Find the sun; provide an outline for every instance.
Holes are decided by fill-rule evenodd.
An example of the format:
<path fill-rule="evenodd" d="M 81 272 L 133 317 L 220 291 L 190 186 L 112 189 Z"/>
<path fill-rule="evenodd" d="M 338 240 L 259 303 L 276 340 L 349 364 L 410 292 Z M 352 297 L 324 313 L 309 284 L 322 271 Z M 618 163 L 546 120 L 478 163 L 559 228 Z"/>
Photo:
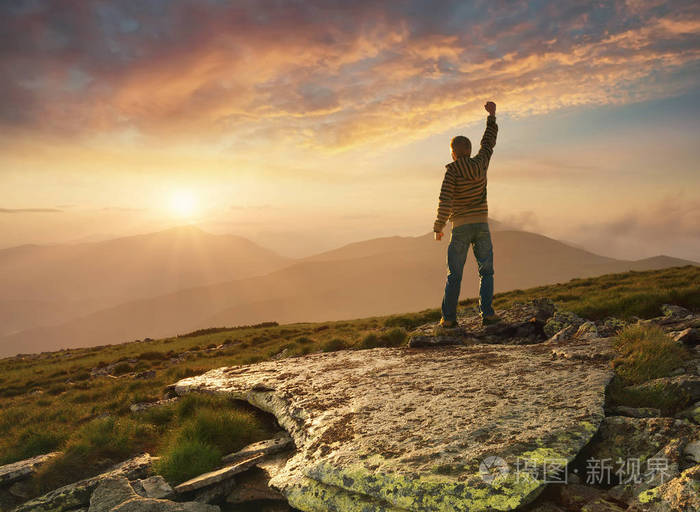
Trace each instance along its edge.
<path fill-rule="evenodd" d="M 183 218 L 193 218 L 197 209 L 197 198 L 191 191 L 185 190 L 178 190 L 173 192 L 170 198 L 170 210 L 177 216 Z"/>

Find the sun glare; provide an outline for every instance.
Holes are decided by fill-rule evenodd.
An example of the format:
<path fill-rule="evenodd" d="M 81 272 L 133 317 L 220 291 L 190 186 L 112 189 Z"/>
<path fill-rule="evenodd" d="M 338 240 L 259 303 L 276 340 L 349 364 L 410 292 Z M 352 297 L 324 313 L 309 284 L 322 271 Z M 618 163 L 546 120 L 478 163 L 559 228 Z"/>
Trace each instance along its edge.
<path fill-rule="evenodd" d="M 192 192 L 183 190 L 178 190 L 171 195 L 170 202 L 170 210 L 176 215 L 183 218 L 192 218 L 196 212 L 197 204 L 196 198 Z"/>

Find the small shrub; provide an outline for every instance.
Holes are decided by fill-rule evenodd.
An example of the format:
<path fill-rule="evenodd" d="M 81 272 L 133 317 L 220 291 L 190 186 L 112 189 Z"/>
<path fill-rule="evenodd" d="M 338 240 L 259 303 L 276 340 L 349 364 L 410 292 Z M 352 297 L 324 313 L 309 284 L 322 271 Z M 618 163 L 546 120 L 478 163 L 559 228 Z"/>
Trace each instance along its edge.
<path fill-rule="evenodd" d="M 390 317 L 383 323 L 387 327 L 401 327 L 407 330 L 412 330 L 421 325 L 430 322 L 438 321 L 441 317 L 441 311 L 436 309 L 437 310 L 428 310 L 417 313 L 398 315 Z"/>
<path fill-rule="evenodd" d="M 149 351 L 139 354 L 138 359 L 144 360 L 157 361 L 167 359 L 168 355 L 165 353 L 157 351 Z"/>
<path fill-rule="evenodd" d="M 262 432 L 261 426 L 256 418 L 250 413 L 230 408 L 215 409 L 205 408 L 197 411 L 194 417 L 185 422 L 178 434 L 175 442 L 179 444 L 186 440 L 196 441 L 213 446 L 225 453 L 233 452 L 258 439 Z"/>
<path fill-rule="evenodd" d="M 614 362 L 615 370 L 625 385 L 630 385 L 665 376 L 681 365 L 687 356 L 686 350 L 670 339 L 659 326 L 651 325 L 641 325 L 635 324 L 622 329 L 616 337 L 615 346 L 620 355 Z"/>
<path fill-rule="evenodd" d="M 399 346 L 405 343 L 407 337 L 407 333 L 405 329 L 400 327 L 396 327 L 384 333 L 380 337 L 380 341 L 382 342 L 382 346 L 393 347 Z"/>
<path fill-rule="evenodd" d="M 92 475 L 96 474 L 108 466 L 141 452 L 151 450 L 155 440 L 155 430 L 150 426 L 139 423 L 131 419 L 109 417 L 91 421 L 74 433 L 68 440 L 61 456 L 57 457 L 40 468 L 35 478 L 37 491 L 44 492 Z"/>
<path fill-rule="evenodd" d="M 358 345 L 359 348 L 365 349 L 369 349 L 379 347 L 379 340 L 378 336 L 374 333 L 369 333 L 362 339 Z"/>
<path fill-rule="evenodd" d="M 132 371 L 132 367 L 129 363 L 125 362 L 121 362 L 123 363 L 118 363 L 113 369 L 111 373 L 112 375 L 117 376 L 126 374 L 131 372 Z"/>
<path fill-rule="evenodd" d="M 375 333 L 369 333 L 359 342 L 358 347 L 362 349 L 368 349 L 380 347 L 395 347 L 404 344 L 407 338 L 407 333 L 405 329 L 401 327 L 397 327 L 378 335 Z"/>
<path fill-rule="evenodd" d="M 53 451 L 58 448 L 66 437 L 55 432 L 41 430 L 39 432 L 35 427 L 31 427 L 26 430 L 17 438 L 17 442 L 12 449 L 0 455 L 0 465 L 10 463 Z"/>
<path fill-rule="evenodd" d="M 297 338 L 294 341 L 296 344 L 305 345 L 313 343 L 313 340 L 310 338 L 305 336 L 301 336 Z"/>
<path fill-rule="evenodd" d="M 346 341 L 340 338 L 334 338 L 329 340 L 328 340 L 321 345 L 322 352 L 331 352 L 346 349 L 349 347 Z"/>
<path fill-rule="evenodd" d="M 154 470 L 174 486 L 196 476 L 210 471 L 216 468 L 220 461 L 222 455 L 221 451 L 207 444 L 197 440 L 185 440 L 177 444 L 172 444 L 161 454 L 161 458 L 154 465 Z"/>

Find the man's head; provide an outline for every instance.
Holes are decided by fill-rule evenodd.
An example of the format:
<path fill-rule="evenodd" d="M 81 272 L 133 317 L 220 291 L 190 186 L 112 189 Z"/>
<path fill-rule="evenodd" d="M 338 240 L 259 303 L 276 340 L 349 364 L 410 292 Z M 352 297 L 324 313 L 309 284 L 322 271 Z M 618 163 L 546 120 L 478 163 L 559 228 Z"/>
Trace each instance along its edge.
<path fill-rule="evenodd" d="M 460 135 L 455 137 L 451 140 L 451 152 L 453 160 L 455 160 L 460 157 L 465 156 L 469 157 L 471 153 L 471 143 L 469 139 L 464 136 Z"/>

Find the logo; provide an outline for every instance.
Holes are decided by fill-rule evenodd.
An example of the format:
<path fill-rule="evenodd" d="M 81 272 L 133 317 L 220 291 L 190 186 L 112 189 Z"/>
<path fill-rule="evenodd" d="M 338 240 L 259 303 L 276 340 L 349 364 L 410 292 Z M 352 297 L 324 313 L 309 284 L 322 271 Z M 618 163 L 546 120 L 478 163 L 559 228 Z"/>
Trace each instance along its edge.
<path fill-rule="evenodd" d="M 479 471 L 482 478 L 486 483 L 491 484 L 498 480 L 507 476 L 510 470 L 508 465 L 505 460 L 497 456 L 488 456 L 480 462 Z"/>

